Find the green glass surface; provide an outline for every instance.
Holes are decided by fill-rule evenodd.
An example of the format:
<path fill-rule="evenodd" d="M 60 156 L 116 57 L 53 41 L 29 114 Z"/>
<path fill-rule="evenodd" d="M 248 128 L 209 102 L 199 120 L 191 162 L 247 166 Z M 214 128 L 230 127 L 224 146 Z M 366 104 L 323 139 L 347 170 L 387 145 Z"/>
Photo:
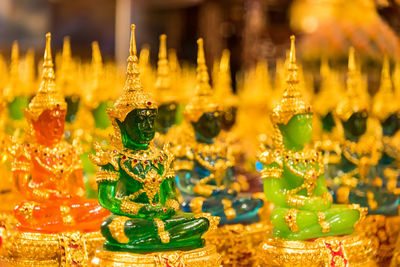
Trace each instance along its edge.
<path fill-rule="evenodd" d="M 106 112 L 107 109 L 112 107 L 112 105 L 111 101 L 103 101 L 99 103 L 99 104 L 92 112 L 94 119 L 95 123 L 95 127 L 98 128 L 103 129 L 107 129 L 111 124 L 108 118 L 108 116 Z"/>
<path fill-rule="evenodd" d="M 23 109 L 28 107 L 29 102 L 29 98 L 27 96 L 23 95 L 19 96 L 17 96 L 10 102 L 8 104 L 9 115 L 12 120 L 23 120 L 24 118 L 24 116 Z"/>
<path fill-rule="evenodd" d="M 127 116 L 123 122 L 116 120 L 120 130 L 124 150 L 115 150 L 112 155 L 117 165 L 109 163 L 104 165 L 100 165 L 101 170 L 118 171 L 118 181 L 109 181 L 99 182 L 98 195 L 100 204 L 114 214 L 106 218 L 100 230 L 106 239 L 105 249 L 113 251 L 125 251 L 137 253 L 160 251 L 194 249 L 204 246 L 204 240 L 200 237 L 208 230 L 209 222 L 206 218 L 196 218 L 193 214 L 177 212 L 165 203 L 169 200 L 177 200 L 177 195 L 174 177 L 167 177 L 162 180 L 157 191 L 151 200 L 146 192 L 134 194 L 145 188 L 144 180 L 150 172 L 156 171 L 162 177 L 166 168 L 170 168 L 171 162 L 168 157 L 168 153 L 153 146 L 149 146 L 150 141 L 154 138 L 155 130 L 154 124 L 157 113 L 157 109 L 134 109 Z M 119 216 L 124 216 L 127 220 L 123 227 L 124 234 L 130 241 L 122 243 L 116 240 L 112 233 L 110 226 Z M 166 244 L 161 241 L 155 219 L 159 219 L 163 222 L 170 239 Z M 132 196 L 127 201 L 140 205 L 136 214 L 128 212 L 121 207 L 124 197 Z M 143 179 L 143 182 L 134 178 L 128 173 L 132 173 Z"/>
<path fill-rule="evenodd" d="M 277 237 L 293 240 L 306 240 L 320 237 L 350 234 L 354 231 L 354 226 L 360 216 L 359 210 L 350 207 L 346 205 L 338 205 L 332 204 L 329 198 L 323 197 L 327 195 L 328 191 L 323 173 L 316 178 L 316 184 L 311 194 L 304 188 L 292 195 L 303 196 L 304 201 L 302 205 L 289 204 L 287 200 L 288 191 L 302 186 L 306 181 L 302 176 L 308 171 L 318 171 L 321 167 L 318 162 L 304 161 L 299 162 L 295 160 L 291 153 L 302 152 L 305 145 L 311 141 L 312 133 L 312 114 L 297 114 L 292 117 L 286 125 L 282 124 L 278 124 L 281 133 L 283 138 L 283 157 L 275 159 L 273 163 L 263 165 L 266 169 L 278 168 L 284 170 L 280 178 L 267 178 L 263 180 L 264 186 L 264 192 L 268 200 L 274 203 L 276 207 L 271 216 L 271 221 L 274 227 L 273 233 Z M 291 230 L 285 220 L 285 217 L 290 209 L 298 213 L 294 219 L 299 230 Z M 320 224 L 318 215 L 325 215 L 325 220 L 329 226 L 329 231 L 324 232 Z M 293 172 L 294 169 L 297 173 Z"/>

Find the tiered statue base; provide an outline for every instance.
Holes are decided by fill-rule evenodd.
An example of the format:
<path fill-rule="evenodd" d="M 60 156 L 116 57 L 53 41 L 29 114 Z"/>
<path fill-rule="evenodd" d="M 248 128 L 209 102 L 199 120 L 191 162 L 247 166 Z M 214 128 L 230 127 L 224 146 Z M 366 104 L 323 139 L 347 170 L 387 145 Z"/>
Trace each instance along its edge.
<path fill-rule="evenodd" d="M 388 264 L 393 256 L 396 245 L 396 240 L 399 235 L 400 231 L 400 216 L 395 216 L 389 217 L 381 215 L 368 215 L 366 218 L 359 226 L 362 231 L 366 233 L 367 236 L 376 236 L 379 242 L 378 252 L 377 257 L 377 261 L 382 264 Z M 400 247 L 396 249 L 400 251 Z"/>
<path fill-rule="evenodd" d="M 223 266 L 252 266 L 255 262 L 255 253 L 259 245 L 263 240 L 267 232 L 271 227 L 269 224 L 262 222 L 249 225 L 236 224 L 234 225 L 226 225 L 218 227 L 216 230 L 206 234 L 205 237 L 207 243 L 215 245 L 217 248 L 218 253 L 220 253 L 222 257 L 222 262 Z"/>
<path fill-rule="evenodd" d="M 99 232 L 84 233 L 76 232 L 70 232 L 51 234 L 24 232 L 16 230 L 10 230 L 6 229 L 5 238 L 1 250 L 0 266 L 74 266 L 87 266 L 96 249 L 105 241 Z"/>
<path fill-rule="evenodd" d="M 92 261 L 92 266 L 107 267 L 126 267 L 151 267 L 174 266 L 197 267 L 197 266 L 208 267 L 220 266 L 221 262 L 221 257 L 217 252 L 215 246 L 211 245 L 206 245 L 205 247 L 193 250 L 185 251 L 179 251 L 159 252 L 144 254 L 138 254 L 123 252 L 117 252 L 101 250 L 96 251 L 96 254 Z"/>
<path fill-rule="evenodd" d="M 261 266 L 303 266 L 312 267 L 316 266 L 320 267 L 325 266 L 335 267 L 356 266 L 368 267 L 377 266 L 376 258 L 376 254 L 378 246 L 378 241 L 375 237 L 370 238 L 366 237 L 362 234 L 355 233 L 351 235 L 334 237 L 320 238 L 310 241 L 290 241 L 278 238 L 272 238 L 270 232 L 267 238 L 259 247 L 257 251 L 257 263 Z"/>

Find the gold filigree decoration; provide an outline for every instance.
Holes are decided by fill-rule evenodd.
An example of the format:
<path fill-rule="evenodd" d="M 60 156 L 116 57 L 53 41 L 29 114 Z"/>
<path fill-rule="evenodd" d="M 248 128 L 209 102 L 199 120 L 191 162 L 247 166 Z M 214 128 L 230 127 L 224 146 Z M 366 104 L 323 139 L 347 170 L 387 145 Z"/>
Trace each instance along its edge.
<path fill-rule="evenodd" d="M 119 180 L 119 172 L 115 171 L 101 170 L 96 173 L 96 181 L 97 183 L 108 182 L 115 182 Z"/>
<path fill-rule="evenodd" d="M 125 231 L 125 226 L 126 222 L 131 218 L 123 216 L 118 216 L 113 219 L 113 220 L 108 226 L 108 227 L 113 238 L 122 244 L 125 244 L 129 242 L 129 238 L 126 236 Z"/>
<path fill-rule="evenodd" d="M 299 230 L 297 223 L 297 215 L 299 211 L 296 209 L 289 209 L 285 215 L 284 218 L 286 224 L 292 232 L 298 232 Z"/>
<path fill-rule="evenodd" d="M 325 214 L 323 212 L 319 212 L 317 213 L 318 217 L 318 222 L 320 225 L 322 229 L 323 234 L 324 233 L 328 233 L 330 231 L 330 227 L 329 223 L 325 221 Z"/>
<path fill-rule="evenodd" d="M 157 231 L 158 229 L 158 234 L 160 238 L 162 243 L 169 243 L 170 241 L 170 237 L 168 231 L 165 230 L 165 225 L 163 221 L 157 218 L 155 218 L 154 221 L 156 223 Z"/>

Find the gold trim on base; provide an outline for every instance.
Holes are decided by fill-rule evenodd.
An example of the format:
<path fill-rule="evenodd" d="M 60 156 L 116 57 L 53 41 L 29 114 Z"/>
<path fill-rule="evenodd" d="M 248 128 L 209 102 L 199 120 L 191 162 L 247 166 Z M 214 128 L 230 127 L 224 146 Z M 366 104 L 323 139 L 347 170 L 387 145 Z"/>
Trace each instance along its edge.
<path fill-rule="evenodd" d="M 247 225 L 238 224 L 232 225 L 224 225 L 219 227 L 214 231 L 208 233 L 204 236 L 208 244 L 212 244 L 216 246 L 218 251 L 222 257 L 222 266 L 252 266 L 255 261 L 255 252 L 261 242 L 262 242 L 271 226 L 263 222 Z"/>
<path fill-rule="evenodd" d="M 270 231 L 267 238 L 259 247 L 257 251 L 257 263 L 261 266 L 306 266 L 310 267 L 319 266 L 333 266 L 338 267 L 353 266 L 374 267 L 378 265 L 375 258 L 377 252 L 378 242 L 376 238 L 366 237 L 365 235 L 356 233 L 350 235 L 334 237 L 319 238 L 312 241 L 292 241 L 271 237 Z"/>
<path fill-rule="evenodd" d="M 123 252 L 116 252 L 100 250 L 96 251 L 96 255 L 91 262 L 92 266 L 107 267 L 112 267 L 114 266 L 123 267 L 127 266 L 132 267 L 150 267 L 173 266 L 198 267 L 196 266 L 209 267 L 220 266 L 221 262 L 221 257 L 217 252 L 215 246 L 211 245 L 206 245 L 205 247 L 193 250 L 186 251 L 159 252 L 144 254 L 138 254 Z"/>
<path fill-rule="evenodd" d="M 51 234 L 29 232 L 25 232 L 11 229 L 6 231 L 4 238 L 3 245 L 1 249 L 1 258 L 3 262 L 6 262 L 13 266 L 32 266 L 33 262 L 46 266 L 51 266 L 53 261 L 58 266 L 67 266 L 68 262 L 83 263 L 87 262 L 94 253 L 97 248 L 103 244 L 104 240 L 100 232 L 81 233 L 79 232 L 70 232 Z"/>

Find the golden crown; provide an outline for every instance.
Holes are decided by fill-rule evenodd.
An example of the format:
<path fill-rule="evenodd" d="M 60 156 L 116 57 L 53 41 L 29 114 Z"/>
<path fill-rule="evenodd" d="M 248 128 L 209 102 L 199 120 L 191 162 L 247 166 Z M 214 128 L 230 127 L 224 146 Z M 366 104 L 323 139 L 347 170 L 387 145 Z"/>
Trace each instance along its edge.
<path fill-rule="evenodd" d="M 33 120 L 37 120 L 41 113 L 46 110 L 50 110 L 55 108 L 59 108 L 63 110 L 67 110 L 67 104 L 64 99 L 62 95 L 56 88 L 54 71 L 51 52 L 51 34 L 47 32 L 46 37 L 46 45 L 45 49 L 43 66 L 42 79 L 40 87 L 37 93 L 30 103 L 26 111 Z"/>
<path fill-rule="evenodd" d="M 215 86 L 215 93 L 219 99 L 223 99 L 223 104 L 226 106 L 237 106 L 239 103 L 238 97 L 233 92 L 231 83 L 230 62 L 230 52 L 228 49 L 224 49 L 219 63 L 218 68 L 215 79 L 216 79 Z"/>
<path fill-rule="evenodd" d="M 156 109 L 157 106 L 152 97 L 149 93 L 144 91 L 141 83 L 138 62 L 137 52 L 135 38 L 135 26 L 133 23 L 131 26 L 131 33 L 130 46 L 127 69 L 127 75 L 125 84 L 122 95 L 117 99 L 113 107 L 113 108 L 106 110 L 111 119 L 117 119 L 122 122 L 124 121 L 128 113 L 135 109 Z"/>
<path fill-rule="evenodd" d="M 212 89 L 209 83 L 209 77 L 205 60 L 204 51 L 203 39 L 199 38 L 197 41 L 198 46 L 197 69 L 196 68 L 197 75 L 197 79 L 195 91 L 195 95 L 194 96 L 189 103 L 185 108 L 184 114 L 187 119 L 192 122 L 196 122 L 204 113 L 216 111 L 221 110 L 214 97 Z"/>
<path fill-rule="evenodd" d="M 167 56 L 166 40 L 167 36 L 163 33 L 160 37 L 160 42 L 158 58 L 157 71 L 157 76 L 155 84 L 155 90 L 158 103 L 166 103 L 175 102 L 177 99 L 177 93 L 172 92 L 170 71 Z"/>
<path fill-rule="evenodd" d="M 392 83 L 390 75 L 390 67 L 389 60 L 387 56 L 385 56 L 383 63 L 382 69 L 381 76 L 380 88 L 378 92 L 374 97 L 373 110 L 374 115 L 380 120 L 382 121 L 392 114 L 398 111 L 400 107 L 394 95 Z"/>
<path fill-rule="evenodd" d="M 350 47 L 349 52 L 348 67 L 347 86 L 347 90 L 345 99 L 340 102 L 337 107 L 335 113 L 338 118 L 344 121 L 348 120 L 352 114 L 356 112 L 369 111 L 368 94 L 363 87 L 361 75 L 356 66 L 355 57 L 355 51 L 353 47 Z"/>
<path fill-rule="evenodd" d="M 312 113 L 310 105 L 306 104 L 303 98 L 299 89 L 298 68 L 296 63 L 295 44 L 295 37 L 291 35 L 291 46 L 289 56 L 289 60 L 287 70 L 286 88 L 285 88 L 281 102 L 273 109 L 272 115 L 272 119 L 273 123 L 278 124 L 287 124 L 294 115 L 301 114 L 307 114 Z"/>

